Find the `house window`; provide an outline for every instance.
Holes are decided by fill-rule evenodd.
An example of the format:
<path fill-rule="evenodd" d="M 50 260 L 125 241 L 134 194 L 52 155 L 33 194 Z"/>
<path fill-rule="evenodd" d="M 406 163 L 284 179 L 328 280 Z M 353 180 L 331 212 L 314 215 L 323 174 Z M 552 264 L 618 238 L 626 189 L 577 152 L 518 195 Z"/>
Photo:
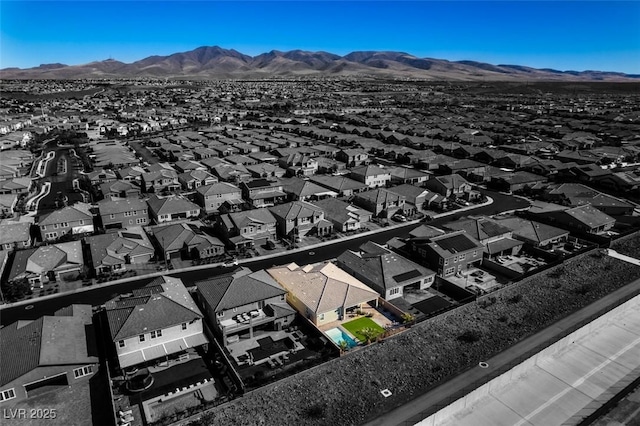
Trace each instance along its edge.
<path fill-rule="evenodd" d="M 118 342 L 118 346 L 121 348 L 125 347 L 125 343 L 124 340 L 119 340 Z"/>
<path fill-rule="evenodd" d="M 115 214 L 110 214 L 110 219 L 115 219 Z"/>
<path fill-rule="evenodd" d="M 155 330 L 157 331 L 152 331 L 150 334 L 152 339 L 163 336 L 162 335 L 162 331 L 160 330 Z"/>
<path fill-rule="evenodd" d="M 58 226 L 57 222 L 55 225 L 54 223 L 54 229 L 58 229 L 59 224 Z"/>
<path fill-rule="evenodd" d="M 449 263 L 449 259 L 445 259 L 444 261 L 444 265 L 448 265 Z"/>
<path fill-rule="evenodd" d="M 389 294 L 392 295 L 398 294 L 400 292 L 400 288 L 399 287 L 395 287 L 395 288 L 390 289 Z"/>
<path fill-rule="evenodd" d="M 450 267 L 452 268 L 447 268 L 444 275 L 446 276 L 450 275 L 454 273 L 455 269 L 454 267 Z"/>
<path fill-rule="evenodd" d="M 146 335 L 142 334 L 140 335 L 139 336 L 139 342 L 144 342 L 145 340 L 145 336 Z"/>
<path fill-rule="evenodd" d="M 79 220 L 79 224 L 82 225 L 84 225 L 84 220 Z"/>
<path fill-rule="evenodd" d="M 5 391 L 0 392 L 0 401 L 3 401 L 15 398 L 16 396 L 14 389 L 15 388 L 10 388 L 12 389 L 3 390 Z"/>
<path fill-rule="evenodd" d="M 92 370 L 92 366 L 88 365 L 90 366 L 86 366 L 79 368 L 73 370 L 74 374 L 74 376 L 76 379 L 89 375 L 93 372 Z"/>
<path fill-rule="evenodd" d="M 323 313 L 321 313 L 318 317 L 319 320 L 322 321 L 325 319 L 325 314 Z"/>
<path fill-rule="evenodd" d="M 136 220 L 136 224 L 145 224 L 146 222 L 146 218 L 137 218 Z"/>
<path fill-rule="evenodd" d="M 183 329 L 181 330 L 186 330 L 187 328 L 187 323 L 182 323 L 181 328 Z"/>
<path fill-rule="evenodd" d="M 460 261 L 465 260 L 466 256 L 466 254 L 461 254 L 460 253 L 459 258 Z"/>
<path fill-rule="evenodd" d="M 441 266 L 444 262 L 444 259 L 443 258 L 439 258 L 439 263 Z M 426 252 L 423 253 L 426 254 Z"/>
<path fill-rule="evenodd" d="M 219 311 L 221 312 L 217 312 L 216 314 L 217 318 L 218 316 L 219 318 L 224 316 L 224 311 Z"/>
<path fill-rule="evenodd" d="M 46 225 L 42 225 L 41 229 L 44 231 L 45 229 L 46 231 Z"/>
<path fill-rule="evenodd" d="M 458 256 L 454 256 L 453 261 L 454 263 L 458 261 Z"/>
<path fill-rule="evenodd" d="M 473 253 L 473 257 L 476 257 L 477 255 L 477 250 L 474 250 Z"/>
<path fill-rule="evenodd" d="M 143 214 L 147 214 L 147 209 L 144 209 L 143 212 Z"/>

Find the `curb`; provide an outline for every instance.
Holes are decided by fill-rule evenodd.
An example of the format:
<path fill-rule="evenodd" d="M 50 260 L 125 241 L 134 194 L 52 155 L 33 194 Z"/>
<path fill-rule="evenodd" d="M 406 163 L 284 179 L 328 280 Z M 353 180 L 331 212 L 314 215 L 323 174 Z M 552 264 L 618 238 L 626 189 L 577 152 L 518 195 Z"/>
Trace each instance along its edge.
<path fill-rule="evenodd" d="M 35 299 L 31 299 L 0 305 L 0 310 L 12 308 L 31 304 L 64 296 L 90 291 L 99 288 L 103 288 L 133 281 L 167 275 L 173 275 L 178 273 L 217 268 L 223 265 L 223 262 L 212 264 L 202 265 L 170 270 L 164 270 L 148 274 L 120 279 L 100 284 L 68 291 L 41 296 Z M 344 241 L 350 240 L 367 236 L 420 223 L 420 219 L 386 227 L 368 231 L 348 236 L 338 239 L 330 240 L 307 246 L 276 253 L 244 259 L 238 259 L 238 265 L 259 261 L 302 252 Z M 437 215 L 432 216 L 434 219 L 485 206 L 493 203 L 493 199 L 487 196 L 487 202 L 478 205 L 466 207 Z"/>

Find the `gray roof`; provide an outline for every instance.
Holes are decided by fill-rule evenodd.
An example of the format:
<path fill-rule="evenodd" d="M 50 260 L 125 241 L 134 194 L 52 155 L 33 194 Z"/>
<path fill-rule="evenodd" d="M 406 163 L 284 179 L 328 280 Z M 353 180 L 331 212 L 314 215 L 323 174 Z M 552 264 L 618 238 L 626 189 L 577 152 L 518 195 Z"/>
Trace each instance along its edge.
<path fill-rule="evenodd" d="M 214 312 L 218 312 L 253 303 L 281 295 L 285 295 L 286 291 L 268 274 L 263 270 L 252 273 L 248 268 L 242 268 L 231 274 L 218 277 L 196 283 L 196 287 L 206 302 L 213 308 Z"/>
<path fill-rule="evenodd" d="M 88 343 L 86 331 L 91 324 L 91 305 L 73 305 L 71 309 L 64 308 L 57 312 L 55 316 L 45 316 L 26 323 L 22 321 L 13 323 L 0 330 L 0 386 L 3 386 L 38 367 L 43 366 L 98 363 L 98 359 L 95 355 L 95 348 Z"/>

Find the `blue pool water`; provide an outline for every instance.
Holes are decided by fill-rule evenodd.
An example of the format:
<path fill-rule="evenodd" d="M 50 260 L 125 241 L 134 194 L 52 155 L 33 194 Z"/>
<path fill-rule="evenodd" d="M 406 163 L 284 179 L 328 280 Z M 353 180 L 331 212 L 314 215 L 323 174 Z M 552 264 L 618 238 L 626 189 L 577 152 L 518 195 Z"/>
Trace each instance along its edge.
<path fill-rule="evenodd" d="M 325 333 L 339 346 L 341 341 L 346 341 L 349 349 L 350 348 L 357 346 L 357 342 L 352 338 L 341 330 L 341 329 L 336 327 L 326 331 Z"/>

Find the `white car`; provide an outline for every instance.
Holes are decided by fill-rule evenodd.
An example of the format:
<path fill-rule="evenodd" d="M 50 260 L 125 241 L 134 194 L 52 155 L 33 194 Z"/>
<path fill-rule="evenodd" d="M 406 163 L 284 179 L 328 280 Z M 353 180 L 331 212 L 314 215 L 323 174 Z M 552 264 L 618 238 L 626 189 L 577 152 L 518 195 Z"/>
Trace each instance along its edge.
<path fill-rule="evenodd" d="M 225 262 L 221 265 L 224 267 L 227 267 L 238 266 L 239 263 L 237 259 L 233 259 L 232 261 Z"/>

